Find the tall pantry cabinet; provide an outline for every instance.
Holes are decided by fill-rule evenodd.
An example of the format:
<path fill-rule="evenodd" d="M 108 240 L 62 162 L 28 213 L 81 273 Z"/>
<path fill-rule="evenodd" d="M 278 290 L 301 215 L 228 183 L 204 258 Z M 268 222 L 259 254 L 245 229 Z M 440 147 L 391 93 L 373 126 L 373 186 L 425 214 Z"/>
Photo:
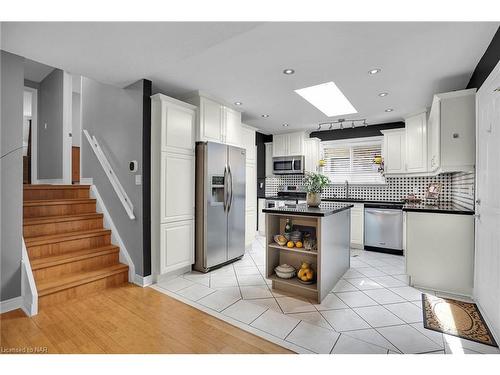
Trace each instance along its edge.
<path fill-rule="evenodd" d="M 194 245 L 195 169 L 195 131 L 196 107 L 161 94 L 152 95 L 151 132 L 151 229 L 152 273 L 154 281 L 160 279 L 162 275 L 189 270 L 194 261 Z"/>

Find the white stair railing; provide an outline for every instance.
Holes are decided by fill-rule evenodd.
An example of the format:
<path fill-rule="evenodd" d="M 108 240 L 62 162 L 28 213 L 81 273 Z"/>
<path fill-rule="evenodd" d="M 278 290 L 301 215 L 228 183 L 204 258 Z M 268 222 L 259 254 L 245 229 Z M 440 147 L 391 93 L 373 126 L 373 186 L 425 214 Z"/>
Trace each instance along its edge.
<path fill-rule="evenodd" d="M 135 216 L 133 210 L 133 205 L 116 175 L 110 165 L 97 140 L 94 135 L 91 137 L 87 130 L 83 128 L 83 133 L 84 133 L 91 147 L 100 163 L 115 191 L 122 204 L 131 220 L 135 220 Z"/>

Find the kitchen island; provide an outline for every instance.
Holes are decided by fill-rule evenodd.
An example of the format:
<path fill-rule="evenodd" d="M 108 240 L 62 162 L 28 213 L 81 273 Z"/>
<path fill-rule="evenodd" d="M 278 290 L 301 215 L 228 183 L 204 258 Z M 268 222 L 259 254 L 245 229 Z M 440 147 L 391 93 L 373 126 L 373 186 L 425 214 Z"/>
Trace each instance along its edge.
<path fill-rule="evenodd" d="M 319 208 L 309 207 L 305 204 L 299 204 L 293 207 L 283 207 L 267 208 L 262 211 L 266 214 L 266 278 L 272 281 L 272 288 L 307 298 L 320 303 L 326 297 L 350 266 L 350 210 L 353 204 L 332 202 L 322 202 Z M 312 250 L 308 250 L 304 247 L 293 247 L 281 246 L 273 240 L 275 235 L 283 234 L 287 220 L 291 222 L 294 230 L 309 234 L 310 240 L 314 245 Z M 315 279 L 310 283 L 304 283 L 296 277 L 288 279 L 278 277 L 275 272 L 275 268 L 280 265 L 287 264 L 292 266 L 298 271 L 304 262 L 310 264 L 315 273 Z"/>

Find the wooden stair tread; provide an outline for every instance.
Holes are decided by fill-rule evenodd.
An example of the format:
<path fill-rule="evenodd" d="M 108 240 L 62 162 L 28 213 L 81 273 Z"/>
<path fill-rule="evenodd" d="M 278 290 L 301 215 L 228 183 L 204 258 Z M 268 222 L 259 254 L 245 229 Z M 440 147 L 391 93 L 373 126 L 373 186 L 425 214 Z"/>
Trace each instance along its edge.
<path fill-rule="evenodd" d="M 98 256 L 119 252 L 119 247 L 112 245 L 108 245 L 101 247 L 88 249 L 75 251 L 70 252 L 59 255 L 45 257 L 32 260 L 31 263 L 32 270 L 37 270 L 54 266 L 67 263 L 73 262 Z"/>
<path fill-rule="evenodd" d="M 65 199 L 43 200 L 30 200 L 24 201 L 23 205 L 26 207 L 29 206 L 35 206 L 58 205 L 78 204 L 87 203 L 92 203 L 96 202 L 96 199 L 90 198 L 75 198 L 71 199 Z"/>
<path fill-rule="evenodd" d="M 64 189 L 89 189 L 91 185 L 58 185 L 42 184 L 38 184 L 36 185 L 23 185 L 24 190 L 25 189 L 36 190 L 45 190 Z"/>
<path fill-rule="evenodd" d="M 39 217 L 25 218 L 22 225 L 29 225 L 40 224 L 61 222 L 81 220 L 99 218 L 103 217 L 103 213 L 81 213 L 77 214 L 54 216 L 43 216 Z"/>
<path fill-rule="evenodd" d="M 37 284 L 38 296 L 41 297 L 67 289 L 72 288 L 114 275 L 123 272 L 128 272 L 128 266 L 120 263 L 118 264 L 102 268 L 92 271 L 80 272 L 57 278 L 45 280 Z"/>
<path fill-rule="evenodd" d="M 71 232 L 55 234 L 33 237 L 25 238 L 26 246 L 32 246 L 65 241 L 74 240 L 83 238 L 111 234 L 111 230 L 107 229 L 94 229 L 90 230 Z"/>

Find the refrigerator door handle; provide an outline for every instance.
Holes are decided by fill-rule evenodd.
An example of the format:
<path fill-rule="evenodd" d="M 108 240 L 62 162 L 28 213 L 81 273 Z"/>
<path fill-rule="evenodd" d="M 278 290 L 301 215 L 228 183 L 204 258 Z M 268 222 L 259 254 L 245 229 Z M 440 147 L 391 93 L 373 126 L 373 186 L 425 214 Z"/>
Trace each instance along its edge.
<path fill-rule="evenodd" d="M 228 172 L 230 179 L 230 189 L 228 203 L 228 207 L 227 211 L 229 212 L 230 211 L 233 199 L 233 181 L 232 172 L 229 166 L 228 167 Z"/>
<path fill-rule="evenodd" d="M 223 200 L 223 204 L 224 212 L 226 212 L 228 203 L 227 201 L 228 193 L 228 170 L 226 165 L 224 168 L 224 185 Z"/>

